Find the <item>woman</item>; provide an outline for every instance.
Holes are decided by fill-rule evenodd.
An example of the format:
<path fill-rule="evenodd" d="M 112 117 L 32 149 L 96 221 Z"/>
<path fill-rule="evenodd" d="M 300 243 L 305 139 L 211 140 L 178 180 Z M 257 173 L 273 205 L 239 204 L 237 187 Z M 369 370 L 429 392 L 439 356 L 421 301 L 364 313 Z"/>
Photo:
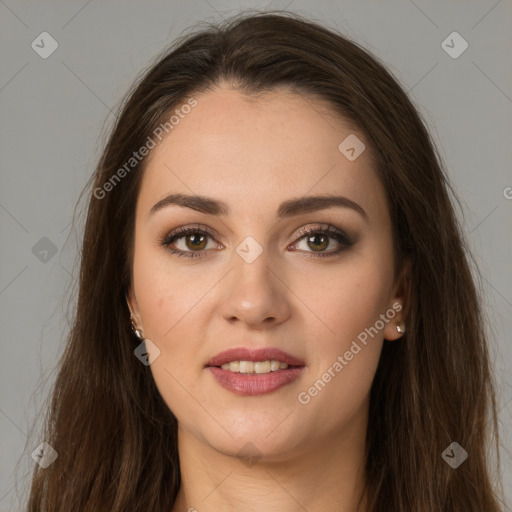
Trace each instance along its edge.
<path fill-rule="evenodd" d="M 494 391 L 479 296 L 470 271 L 469 255 L 450 199 L 452 191 L 432 141 L 416 109 L 391 74 L 360 46 L 317 24 L 292 14 L 241 14 L 224 25 L 184 36 L 143 75 L 127 98 L 92 179 L 84 238 L 76 317 L 55 385 L 44 438 L 58 456 L 45 470 L 35 465 L 29 511 L 229 511 L 316 510 L 381 512 L 498 511 L 501 503 L 486 456 L 487 439 L 497 430 Z"/>

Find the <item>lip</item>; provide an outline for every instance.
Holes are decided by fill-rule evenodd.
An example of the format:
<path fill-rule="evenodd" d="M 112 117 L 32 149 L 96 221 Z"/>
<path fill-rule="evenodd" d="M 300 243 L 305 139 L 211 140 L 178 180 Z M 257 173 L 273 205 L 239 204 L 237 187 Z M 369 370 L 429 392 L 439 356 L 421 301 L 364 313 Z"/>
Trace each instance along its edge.
<path fill-rule="evenodd" d="M 234 361 L 256 361 L 277 360 L 285 363 L 291 366 L 304 366 L 304 362 L 293 356 L 279 349 L 272 347 L 255 348 L 235 347 L 219 353 L 207 362 L 205 366 L 214 367 L 221 366 L 222 364 Z"/>
<path fill-rule="evenodd" d="M 304 366 L 290 368 L 264 374 L 245 374 L 237 373 L 214 366 L 211 366 L 206 368 L 214 377 L 220 385 L 229 391 L 238 395 L 249 396 L 268 394 L 275 391 L 299 378 L 305 369 Z"/>

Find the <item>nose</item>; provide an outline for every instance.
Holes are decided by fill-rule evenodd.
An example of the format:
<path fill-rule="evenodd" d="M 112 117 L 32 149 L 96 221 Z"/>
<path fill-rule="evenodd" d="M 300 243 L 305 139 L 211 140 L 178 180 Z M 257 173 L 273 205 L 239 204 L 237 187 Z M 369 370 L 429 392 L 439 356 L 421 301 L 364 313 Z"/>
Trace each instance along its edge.
<path fill-rule="evenodd" d="M 286 276 L 279 266 L 270 262 L 266 251 L 265 250 L 250 264 L 236 253 L 233 259 L 233 269 L 224 281 L 223 299 L 221 306 L 221 313 L 224 319 L 231 323 L 239 322 L 251 329 L 260 329 L 273 325 L 277 325 L 285 321 L 289 318 L 291 310 L 290 303 L 290 290 L 286 283 Z"/>

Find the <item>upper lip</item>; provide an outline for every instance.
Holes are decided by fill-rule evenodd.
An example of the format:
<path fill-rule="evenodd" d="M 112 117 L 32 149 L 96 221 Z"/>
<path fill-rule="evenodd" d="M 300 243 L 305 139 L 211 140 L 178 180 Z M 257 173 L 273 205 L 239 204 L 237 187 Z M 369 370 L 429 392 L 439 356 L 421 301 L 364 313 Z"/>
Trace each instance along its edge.
<path fill-rule="evenodd" d="M 304 366 L 304 362 L 289 354 L 279 349 L 272 347 L 254 348 L 236 347 L 221 352 L 216 355 L 207 362 L 205 366 L 217 366 L 234 361 L 258 361 L 275 360 L 286 363 L 290 366 Z"/>

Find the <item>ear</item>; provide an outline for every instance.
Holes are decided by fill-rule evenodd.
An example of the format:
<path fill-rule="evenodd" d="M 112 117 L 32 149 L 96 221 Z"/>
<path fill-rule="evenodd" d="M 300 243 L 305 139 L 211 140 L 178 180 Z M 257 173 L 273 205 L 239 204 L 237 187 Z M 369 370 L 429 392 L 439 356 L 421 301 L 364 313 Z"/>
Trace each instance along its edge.
<path fill-rule="evenodd" d="M 411 260 L 406 260 L 403 265 L 394 285 L 392 298 L 388 305 L 388 309 L 395 312 L 395 315 L 386 325 L 383 337 L 387 340 L 395 340 L 401 338 L 407 330 L 407 326 L 406 321 L 408 317 L 411 276 Z M 398 332 L 397 325 L 404 331 Z"/>
<path fill-rule="evenodd" d="M 142 324 L 140 316 L 140 313 L 135 295 L 133 290 L 133 286 L 130 285 L 126 294 L 126 300 L 128 308 L 129 309 L 131 318 L 136 328 L 141 328 Z"/>

